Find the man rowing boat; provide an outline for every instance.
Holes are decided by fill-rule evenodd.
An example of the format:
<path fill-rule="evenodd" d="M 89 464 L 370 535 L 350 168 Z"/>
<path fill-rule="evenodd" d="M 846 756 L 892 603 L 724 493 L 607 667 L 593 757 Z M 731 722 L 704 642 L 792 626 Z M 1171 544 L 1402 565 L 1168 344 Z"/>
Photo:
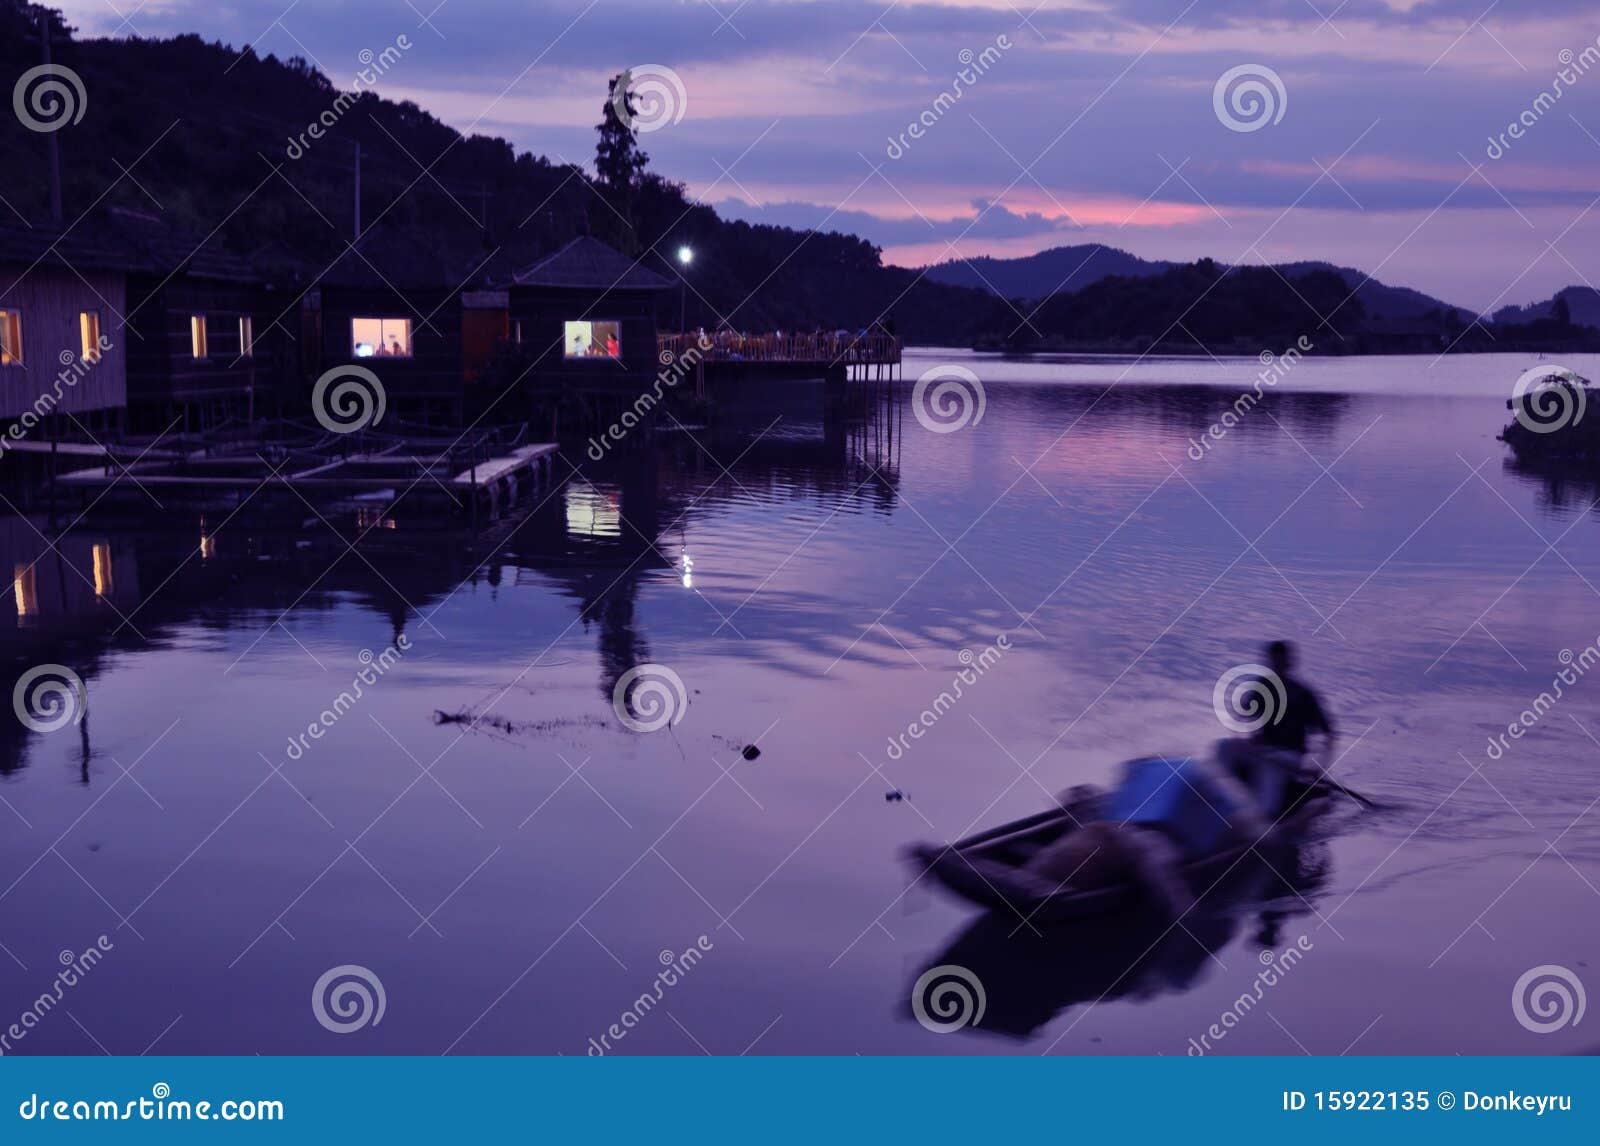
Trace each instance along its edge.
<path fill-rule="evenodd" d="M 1278 639 L 1265 648 L 1269 679 L 1262 681 L 1264 695 L 1270 696 L 1267 718 L 1250 741 L 1224 740 L 1217 743 L 1217 759 L 1252 790 L 1261 809 L 1270 817 L 1282 810 L 1286 781 L 1301 776 L 1311 734 L 1320 734 L 1324 755 L 1331 757 L 1336 734 L 1317 693 L 1292 674 L 1295 658 L 1293 645 Z"/>

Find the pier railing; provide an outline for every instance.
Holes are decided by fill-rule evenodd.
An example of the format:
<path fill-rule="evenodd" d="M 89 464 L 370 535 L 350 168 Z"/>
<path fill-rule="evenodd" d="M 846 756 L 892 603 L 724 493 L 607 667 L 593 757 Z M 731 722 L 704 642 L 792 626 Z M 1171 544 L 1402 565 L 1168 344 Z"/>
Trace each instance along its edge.
<path fill-rule="evenodd" d="M 704 335 L 709 347 L 698 352 L 702 360 L 818 364 L 822 365 L 899 363 L 903 347 L 897 337 L 884 333 L 772 333 L 747 335 L 724 331 Z M 662 362 L 674 360 L 700 345 L 701 334 L 691 333 L 658 333 L 658 351 Z"/>

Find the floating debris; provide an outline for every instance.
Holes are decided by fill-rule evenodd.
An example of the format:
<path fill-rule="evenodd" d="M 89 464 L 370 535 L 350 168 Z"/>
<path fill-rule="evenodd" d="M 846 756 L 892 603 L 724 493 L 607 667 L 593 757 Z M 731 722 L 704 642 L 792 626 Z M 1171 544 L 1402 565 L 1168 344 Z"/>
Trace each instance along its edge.
<path fill-rule="evenodd" d="M 886 802 L 902 802 L 905 798 L 905 794 L 900 789 L 893 789 L 885 794 L 885 798 Z"/>
<path fill-rule="evenodd" d="M 492 728 L 508 735 L 549 735 L 575 727 L 581 728 L 602 729 L 607 727 L 606 721 L 587 716 L 527 721 L 517 721 L 491 713 L 477 714 L 468 709 L 452 713 L 435 709 L 431 717 L 436 725 L 459 724 Z"/>

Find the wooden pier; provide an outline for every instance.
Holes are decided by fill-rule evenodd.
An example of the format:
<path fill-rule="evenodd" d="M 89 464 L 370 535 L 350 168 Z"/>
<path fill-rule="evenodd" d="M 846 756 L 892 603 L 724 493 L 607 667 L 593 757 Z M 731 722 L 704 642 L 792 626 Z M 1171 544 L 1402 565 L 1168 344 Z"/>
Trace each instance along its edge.
<path fill-rule="evenodd" d="M 850 404 L 898 380 L 903 348 L 899 338 L 886 333 L 850 332 L 741 334 L 725 331 L 703 334 L 693 332 L 658 334 L 658 361 L 668 370 L 676 363 L 693 364 L 696 398 L 725 401 L 770 383 L 821 381 L 829 388 L 831 402 Z"/>
<path fill-rule="evenodd" d="M 338 439 L 286 446 L 248 445 L 232 442 L 126 462 L 104 450 L 98 454 L 103 464 L 57 474 L 52 485 L 63 493 L 75 490 L 85 505 L 115 492 L 127 498 L 154 497 L 242 502 L 258 495 L 291 494 L 291 500 L 315 503 L 352 499 L 389 499 L 466 514 L 476 523 L 481 517 L 493 519 L 527 493 L 552 482 L 556 442 L 519 443 L 484 434 L 472 441 L 452 442 L 396 439 L 344 454 L 338 451 L 361 444 Z M 95 456 L 80 450 L 76 456 Z"/>

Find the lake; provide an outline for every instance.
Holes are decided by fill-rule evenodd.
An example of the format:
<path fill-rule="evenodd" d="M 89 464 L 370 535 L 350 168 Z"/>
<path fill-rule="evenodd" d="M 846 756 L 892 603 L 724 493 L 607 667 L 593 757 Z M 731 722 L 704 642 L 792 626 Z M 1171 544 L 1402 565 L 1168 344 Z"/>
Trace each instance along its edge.
<path fill-rule="evenodd" d="M 1588 955 L 1600 944 L 1600 680 L 1580 676 L 1600 632 L 1600 533 L 1595 484 L 1515 471 L 1497 438 L 1524 355 L 1304 359 L 1226 427 L 1220 424 L 1263 367 L 1257 360 L 1003 359 L 927 349 L 907 355 L 902 395 L 848 426 L 814 416 L 804 400 L 740 428 L 687 429 L 594 463 L 572 443 L 557 487 L 486 557 L 397 516 L 350 554 L 334 519 L 97 509 L 48 552 L 32 518 L 0 522 L 15 580 L 0 620 L 13 677 L 42 662 L 66 665 L 83 678 L 87 720 L 42 733 L 7 719 L 0 757 L 0 1027 L 34 1014 L 6 1053 L 744 1054 L 1193 1053 L 1233 1054 L 1567 1053 L 1588 1045 L 1581 1025 L 1541 1033 L 1512 992 L 1526 972 L 1551 965 L 1595 986 Z M 1195 752 L 1226 733 L 1212 702 L 1217 680 L 1276 638 L 1292 639 L 1341 732 L 1333 775 L 1382 803 L 1376 812 L 1340 800 L 1298 849 L 1174 931 L 1103 922 L 1058 929 L 993 917 L 911 878 L 903 851 L 1027 815 L 1136 754 Z M 921 373 L 948 363 L 982 379 L 983 417 L 948 433 L 923 427 L 907 390 Z M 984 1019 L 948 1034 L 919 1023 L 912 986 L 933 966 L 959 966 L 982 987 Z M 1570 661 L 1575 681 L 1555 705 L 1530 710 Z M 973 678 L 954 705 L 935 704 L 965 668 Z"/>

